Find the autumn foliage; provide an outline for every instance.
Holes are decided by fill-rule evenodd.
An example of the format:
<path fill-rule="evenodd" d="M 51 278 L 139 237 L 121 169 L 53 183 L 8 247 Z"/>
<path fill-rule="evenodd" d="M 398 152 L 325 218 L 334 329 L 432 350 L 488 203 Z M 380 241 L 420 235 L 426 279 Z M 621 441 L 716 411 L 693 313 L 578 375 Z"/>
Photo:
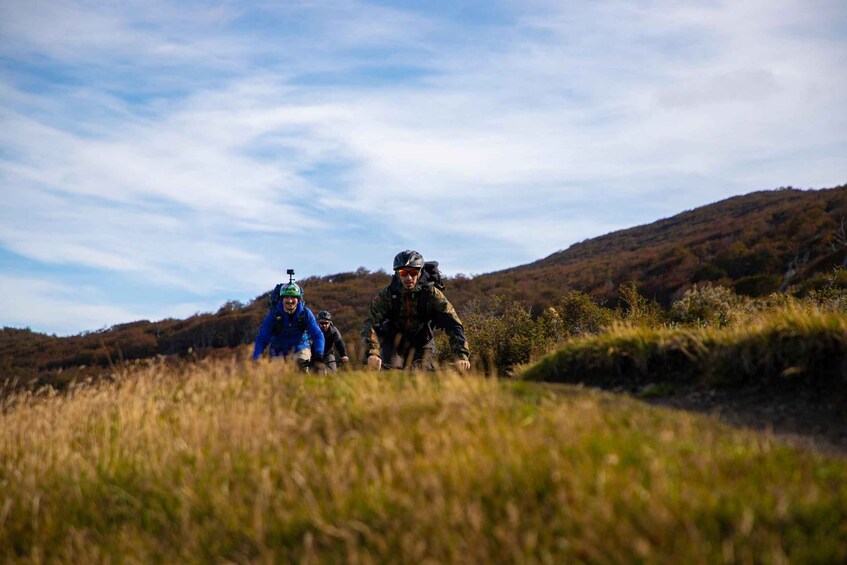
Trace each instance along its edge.
<path fill-rule="evenodd" d="M 740 298 L 783 296 L 802 298 L 832 287 L 833 268 L 847 263 L 847 185 L 825 190 L 778 189 L 731 198 L 646 225 L 583 241 L 531 264 L 477 276 L 461 275 L 448 279 L 446 293 L 465 321 L 475 357 L 484 370 L 502 372 L 570 336 L 597 331 L 615 317 L 652 324 L 661 322 L 722 324 L 738 310 L 697 314 L 698 304 L 708 299 L 703 288 Z M 9 386 L 50 384 L 56 386 L 127 363 L 158 356 L 193 359 L 226 353 L 242 355 L 254 338 L 267 306 L 267 295 L 262 294 L 247 304 L 227 302 L 216 313 L 199 313 L 184 320 L 138 321 L 69 337 L 48 336 L 24 329 L 4 328 L 0 331 L 0 381 Z M 384 270 L 372 272 L 363 267 L 353 272 L 301 279 L 308 305 L 313 311 L 328 310 L 351 347 L 354 362 L 358 361 L 358 332 L 371 299 L 390 279 Z M 839 273 L 835 287 L 847 286 L 847 276 Z M 529 332 L 529 321 L 539 326 Z"/>

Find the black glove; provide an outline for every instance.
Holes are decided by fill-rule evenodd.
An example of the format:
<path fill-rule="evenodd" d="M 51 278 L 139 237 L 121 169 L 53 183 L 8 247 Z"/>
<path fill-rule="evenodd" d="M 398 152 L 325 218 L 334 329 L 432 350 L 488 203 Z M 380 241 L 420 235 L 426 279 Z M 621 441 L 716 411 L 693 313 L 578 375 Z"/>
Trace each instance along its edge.
<path fill-rule="evenodd" d="M 324 359 L 322 354 L 320 354 L 314 353 L 311 360 L 312 364 L 323 363 Z"/>

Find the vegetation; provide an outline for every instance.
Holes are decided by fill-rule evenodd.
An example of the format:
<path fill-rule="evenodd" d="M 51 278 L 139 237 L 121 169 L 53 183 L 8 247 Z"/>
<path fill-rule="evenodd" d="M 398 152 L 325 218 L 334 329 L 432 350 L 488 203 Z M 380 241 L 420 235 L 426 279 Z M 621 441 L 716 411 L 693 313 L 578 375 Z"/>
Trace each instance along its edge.
<path fill-rule="evenodd" d="M 494 334 L 476 337 L 485 352 L 485 369 L 501 372 L 560 343 L 564 338 L 609 326 L 610 311 L 628 315 L 631 323 L 647 315 L 655 325 L 669 321 L 658 312 L 669 309 L 693 288 L 708 285 L 745 298 L 762 298 L 777 292 L 800 299 L 821 291 L 828 283 L 833 268 L 847 263 L 847 185 L 826 190 L 779 189 L 736 197 L 646 225 L 587 240 L 532 264 L 473 277 L 460 275 L 447 281 L 447 294 L 462 316 L 485 319 L 484 309 L 508 309 L 510 317 L 525 312 L 534 320 L 548 315 L 553 318 L 539 330 L 545 344 L 528 353 L 520 349 L 517 336 L 497 351 L 487 348 Z M 36 388 L 47 384 L 60 388 L 75 380 L 109 373 L 112 366 L 156 356 L 187 357 L 228 356 L 253 340 L 267 306 L 266 294 L 244 304 L 230 300 L 215 313 L 198 314 L 185 320 L 140 321 L 64 338 L 11 328 L 0 329 L 0 379 Z M 371 299 L 388 281 L 387 273 L 360 268 L 354 272 L 302 279 L 310 307 L 331 310 L 337 325 L 347 339 L 357 363 L 359 329 Z M 609 307 L 584 313 L 583 327 L 574 321 L 562 299 L 576 300 L 576 308 Z M 688 325 L 689 319 L 680 313 L 675 322 Z M 693 303 L 687 307 L 690 316 L 697 316 Z M 475 303 L 481 297 L 488 297 L 488 304 Z M 719 324 L 718 320 L 702 320 L 706 325 Z M 839 287 L 847 284 L 845 273 Z"/>
<path fill-rule="evenodd" d="M 0 561 L 5 562 L 249 562 L 722 562 L 844 562 L 847 558 L 847 462 L 781 446 L 767 436 L 731 429 L 703 417 L 649 407 L 628 398 L 569 388 L 545 388 L 529 383 L 444 374 L 390 375 L 347 373 L 328 379 L 286 372 L 278 363 L 245 364 L 232 359 L 202 362 L 174 370 L 158 363 L 114 376 L 116 381 L 68 389 L 65 395 L 18 393 L 4 397 L 0 422 Z"/>
<path fill-rule="evenodd" d="M 534 280 L 585 291 L 600 299 L 614 303 L 616 288 L 629 281 L 636 281 L 643 294 L 667 307 L 695 283 L 710 282 L 749 296 L 763 296 L 778 291 L 787 291 L 828 272 L 835 266 L 847 266 L 847 233 L 844 226 L 847 215 L 847 185 L 828 190 L 812 191 L 785 189 L 758 192 L 725 200 L 646 225 L 616 232 L 580 243 L 537 262 L 504 272 L 484 276 L 498 279 L 507 273 L 519 281 L 533 274 Z M 513 297 L 530 302 L 545 292 L 540 285 L 524 289 L 519 282 Z"/>
<path fill-rule="evenodd" d="M 199 314 L 186 320 L 140 321 L 66 339 L 5 327 L 0 338 L 0 562 L 197 562 L 389 562 L 573 562 L 847 562 L 847 461 L 782 446 L 769 436 L 731 429 L 706 418 L 649 407 L 635 400 L 557 383 L 584 383 L 640 391 L 642 397 L 672 394 L 677 387 L 750 386 L 847 402 L 847 234 L 847 187 L 815 192 L 784 190 L 733 199 L 652 224 L 583 243 L 532 265 L 473 278 L 462 276 L 448 281 L 448 292 L 464 321 L 476 369 L 472 375 L 343 372 L 330 378 L 291 373 L 284 364 L 245 361 L 267 302 L 264 295 L 245 305 L 231 300 L 213 314 Z M 352 343 L 369 301 L 389 275 L 362 270 L 302 281 L 310 306 L 328 310 Z M 445 336 L 440 335 L 439 359 L 449 362 Z"/>
<path fill-rule="evenodd" d="M 847 396 L 847 369 L 842 361 L 847 357 L 847 317 L 842 313 L 790 309 L 762 317 L 757 323 L 728 327 L 661 328 L 617 326 L 602 334 L 571 341 L 524 372 L 523 377 L 533 380 L 636 386 L 657 382 L 688 384 L 693 381 L 706 386 L 754 383 L 761 386 L 802 388 L 808 394 Z"/>

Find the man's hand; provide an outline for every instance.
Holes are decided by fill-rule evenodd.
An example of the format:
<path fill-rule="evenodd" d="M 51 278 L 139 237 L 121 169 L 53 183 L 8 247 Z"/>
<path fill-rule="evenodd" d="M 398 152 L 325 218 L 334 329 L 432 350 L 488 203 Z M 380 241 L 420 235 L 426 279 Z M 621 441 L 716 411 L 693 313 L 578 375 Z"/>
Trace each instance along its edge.
<path fill-rule="evenodd" d="M 458 359 L 455 363 L 457 370 L 462 371 L 469 371 L 470 369 L 470 364 L 469 360 L 463 359 Z"/>
<path fill-rule="evenodd" d="M 340 361 L 343 363 L 345 363 L 349 361 L 349 357 L 345 355 L 340 358 Z"/>
<path fill-rule="evenodd" d="M 369 369 L 377 371 L 381 369 L 382 364 L 382 360 L 379 356 L 375 355 L 370 355 L 367 360 L 367 365 Z"/>

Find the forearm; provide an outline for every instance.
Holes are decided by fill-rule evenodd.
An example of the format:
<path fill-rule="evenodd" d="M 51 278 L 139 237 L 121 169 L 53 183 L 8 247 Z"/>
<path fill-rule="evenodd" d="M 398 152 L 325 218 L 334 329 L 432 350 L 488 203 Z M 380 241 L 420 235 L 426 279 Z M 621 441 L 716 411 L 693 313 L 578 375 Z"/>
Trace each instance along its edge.
<path fill-rule="evenodd" d="M 380 347 L 379 340 L 372 325 L 366 324 L 362 332 L 363 349 L 366 357 L 373 355 L 379 356 Z"/>
<path fill-rule="evenodd" d="M 253 359 L 258 359 L 267 347 L 271 339 L 271 326 L 273 325 L 268 322 L 268 318 L 265 318 L 260 326 L 254 345 L 253 356 L 252 354 Z"/>
<path fill-rule="evenodd" d="M 340 357 L 348 357 L 346 345 L 342 337 L 339 335 L 335 341 L 335 347 Z"/>
<path fill-rule="evenodd" d="M 452 352 L 457 359 L 461 359 L 468 360 L 470 353 L 467 341 L 464 332 L 463 328 L 460 324 L 457 328 L 450 332 L 450 343 Z"/>
<path fill-rule="evenodd" d="M 365 357 L 373 355 L 379 356 L 380 346 L 379 338 L 376 331 L 385 319 L 390 307 L 390 298 L 380 292 L 374 300 L 369 309 L 368 315 L 364 322 L 361 333 Z"/>
<path fill-rule="evenodd" d="M 452 352 L 457 359 L 462 359 L 467 360 L 470 354 L 468 344 L 463 325 L 455 310 L 449 302 L 442 296 L 437 295 L 433 305 L 437 312 L 434 320 L 437 326 L 443 328 L 448 335 Z"/>

